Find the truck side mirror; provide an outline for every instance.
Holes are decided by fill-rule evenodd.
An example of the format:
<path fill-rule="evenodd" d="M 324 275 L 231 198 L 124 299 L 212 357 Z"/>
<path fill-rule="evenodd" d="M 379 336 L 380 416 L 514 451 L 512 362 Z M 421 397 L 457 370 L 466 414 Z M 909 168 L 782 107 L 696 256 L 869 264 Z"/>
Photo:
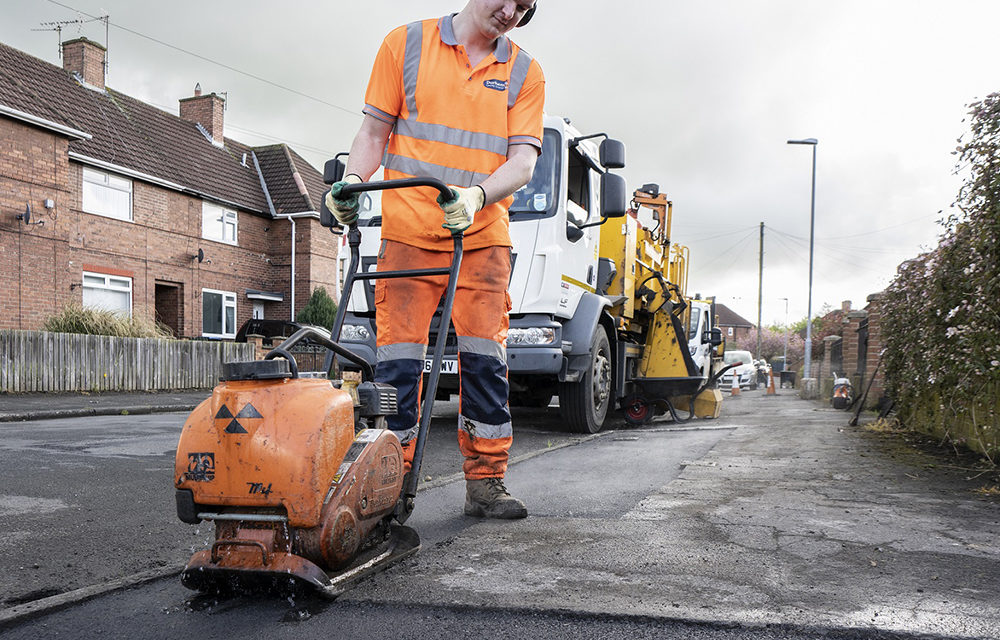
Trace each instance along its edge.
<path fill-rule="evenodd" d="M 346 164 L 340 159 L 340 156 L 345 154 L 339 154 L 334 158 L 327 161 L 324 166 L 324 172 L 323 177 L 324 183 L 330 185 L 343 179 L 346 168 Z"/>
<path fill-rule="evenodd" d="M 325 197 L 321 200 L 320 215 L 320 222 L 322 227 L 332 228 L 338 226 L 334 217 L 325 204 Z"/>
<path fill-rule="evenodd" d="M 613 139 L 607 138 L 601 142 L 599 149 L 599 155 L 600 163 L 607 169 L 620 169 L 625 167 L 625 146 L 621 141 Z"/>
<path fill-rule="evenodd" d="M 601 191 L 601 216 L 607 218 L 612 218 L 623 217 L 626 212 L 627 190 L 625 178 L 617 174 L 605 173 L 601 175 L 600 185 Z"/>
<path fill-rule="evenodd" d="M 710 332 L 706 332 L 707 335 L 705 339 L 708 342 L 714 347 L 716 347 L 724 343 L 722 335 L 721 329 L 717 328 L 713 328 Z"/>
<path fill-rule="evenodd" d="M 325 184 L 330 185 L 343 179 L 347 165 L 340 158 L 349 154 L 342 152 L 326 162 L 324 166 L 323 180 Z M 340 226 L 325 204 L 325 197 L 321 200 L 320 215 L 320 222 L 322 227 L 332 228 Z"/>

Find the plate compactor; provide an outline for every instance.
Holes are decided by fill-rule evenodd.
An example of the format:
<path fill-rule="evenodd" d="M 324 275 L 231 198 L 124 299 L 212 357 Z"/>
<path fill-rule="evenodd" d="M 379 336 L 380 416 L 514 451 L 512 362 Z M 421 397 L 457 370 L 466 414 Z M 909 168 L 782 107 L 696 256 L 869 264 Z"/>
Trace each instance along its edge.
<path fill-rule="evenodd" d="M 412 512 L 426 436 L 429 427 L 462 256 L 462 233 L 455 234 L 453 260 L 449 268 L 358 274 L 360 233 L 355 222 L 348 231 L 351 260 L 332 333 L 333 341 L 318 329 L 302 328 L 267 354 L 263 360 L 224 364 L 222 381 L 185 421 L 174 460 L 178 518 L 193 525 L 208 520 L 215 522 L 215 539 L 211 548 L 194 553 L 181 575 L 182 584 L 197 591 L 317 590 L 334 598 L 360 579 L 416 552 L 421 544 L 414 529 L 402 525 Z M 410 473 L 404 475 L 403 451 L 396 435 L 385 427 L 385 417 L 396 413 L 396 389 L 374 381 L 372 365 L 336 342 L 355 280 L 448 275 L 439 337 L 435 346 Z M 341 380 L 300 373 L 290 350 L 303 341 L 323 345 L 361 373 L 346 370 Z M 437 179 L 415 178 L 349 185 L 342 194 L 405 187 L 434 187 L 448 200 L 452 191 Z M 332 227 L 332 216 L 323 210 L 323 225 Z M 333 371 L 333 355 L 327 358 L 327 370 Z"/>

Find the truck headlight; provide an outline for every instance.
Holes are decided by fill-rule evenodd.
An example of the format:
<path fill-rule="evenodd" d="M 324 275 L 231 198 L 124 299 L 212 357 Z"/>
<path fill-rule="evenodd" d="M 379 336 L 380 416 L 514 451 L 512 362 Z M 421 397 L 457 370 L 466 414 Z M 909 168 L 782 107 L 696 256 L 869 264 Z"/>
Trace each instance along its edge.
<path fill-rule="evenodd" d="M 365 326 L 359 325 L 346 324 L 342 326 L 341 339 L 344 340 L 354 342 L 366 342 L 370 340 L 371 334 Z"/>
<path fill-rule="evenodd" d="M 508 346 L 515 345 L 543 345 L 552 344 L 555 339 L 555 329 L 547 327 L 532 327 L 530 328 L 515 328 L 509 329 L 507 338 Z"/>

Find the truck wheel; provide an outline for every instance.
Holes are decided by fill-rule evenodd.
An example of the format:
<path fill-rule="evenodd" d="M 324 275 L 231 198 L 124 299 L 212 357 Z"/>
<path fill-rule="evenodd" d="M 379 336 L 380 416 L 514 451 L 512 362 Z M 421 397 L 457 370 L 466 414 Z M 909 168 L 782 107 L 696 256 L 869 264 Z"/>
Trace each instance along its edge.
<path fill-rule="evenodd" d="M 571 430 L 582 433 L 596 433 L 601 430 L 611 401 L 612 387 L 611 350 L 605 329 L 598 325 L 591 342 L 591 363 L 577 382 L 559 383 L 559 402 L 561 413 L 568 423 Z"/>

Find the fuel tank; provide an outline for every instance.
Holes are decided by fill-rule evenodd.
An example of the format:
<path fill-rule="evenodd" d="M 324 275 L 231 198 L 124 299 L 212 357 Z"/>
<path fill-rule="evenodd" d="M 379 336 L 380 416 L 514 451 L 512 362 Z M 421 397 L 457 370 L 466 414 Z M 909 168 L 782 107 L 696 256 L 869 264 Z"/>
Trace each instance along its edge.
<path fill-rule="evenodd" d="M 331 484 L 355 439 L 353 402 L 349 394 L 333 387 L 328 379 L 283 378 L 275 380 L 240 380 L 223 382 L 214 389 L 212 396 L 197 407 L 184 424 L 175 459 L 175 484 L 178 489 L 189 490 L 197 507 L 284 508 L 291 527 L 309 528 L 319 526 L 324 502 L 331 490 Z"/>

